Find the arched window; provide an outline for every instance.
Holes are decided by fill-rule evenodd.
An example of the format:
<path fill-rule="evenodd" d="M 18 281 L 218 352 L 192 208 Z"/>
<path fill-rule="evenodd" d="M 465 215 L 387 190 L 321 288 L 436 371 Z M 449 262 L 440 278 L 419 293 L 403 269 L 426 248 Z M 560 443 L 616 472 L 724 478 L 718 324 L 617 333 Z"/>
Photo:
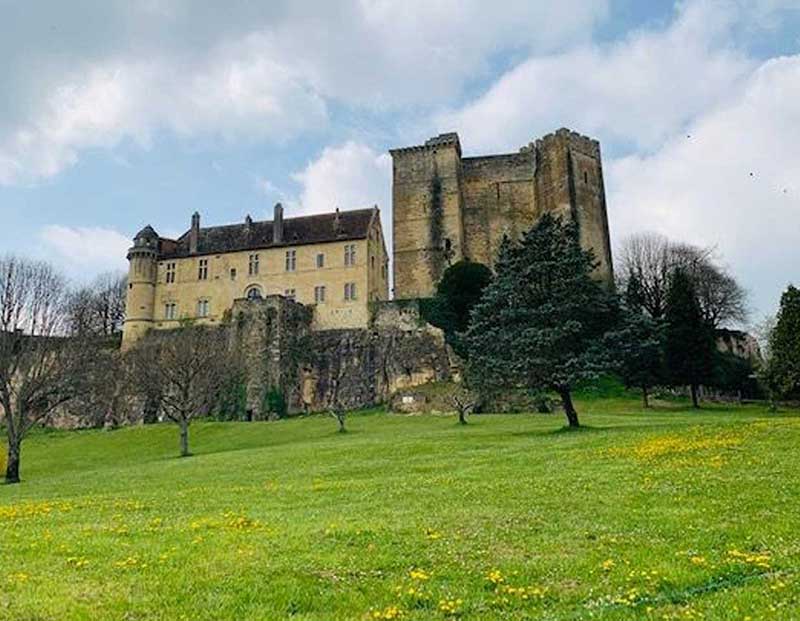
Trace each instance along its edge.
<path fill-rule="evenodd" d="M 257 286 L 252 286 L 246 290 L 245 296 L 249 300 L 259 300 L 263 298 L 263 294 L 261 288 Z"/>

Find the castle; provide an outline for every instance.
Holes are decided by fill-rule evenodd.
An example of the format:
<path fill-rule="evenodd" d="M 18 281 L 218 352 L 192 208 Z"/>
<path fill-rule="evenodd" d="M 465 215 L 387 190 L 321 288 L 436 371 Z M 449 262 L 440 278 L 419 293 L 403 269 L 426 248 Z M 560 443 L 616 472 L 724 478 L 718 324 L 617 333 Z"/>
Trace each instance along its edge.
<path fill-rule="evenodd" d="M 431 296 L 445 269 L 456 260 L 467 259 L 493 267 L 503 236 L 517 238 L 532 226 L 542 214 L 548 212 L 579 222 L 582 246 L 593 249 L 599 264 L 595 276 L 610 283 L 613 273 L 600 147 L 597 141 L 563 128 L 521 148 L 518 153 L 463 158 L 459 138 L 455 133 L 440 134 L 421 145 L 390 150 L 393 160 L 393 246 L 394 292 L 396 298 L 414 298 Z"/>
<path fill-rule="evenodd" d="M 309 331 L 363 330 L 392 315 L 380 303 L 389 300 L 388 260 L 378 207 L 284 219 L 283 206 L 277 204 L 271 221 L 253 221 L 249 216 L 240 224 L 201 228 L 200 214 L 194 213 L 189 230 L 176 240 L 160 237 L 150 225 L 139 231 L 129 252 L 129 285 L 123 347 L 129 348 L 150 329 L 169 329 L 187 320 L 207 324 L 220 324 L 232 313 L 238 299 L 256 301 L 278 296 L 310 309 Z M 598 260 L 596 278 L 611 282 L 613 273 L 599 142 L 563 128 L 521 148 L 518 153 L 463 158 L 457 133 L 442 134 L 420 145 L 390 150 L 393 160 L 393 258 L 394 296 L 396 300 L 430 297 L 447 266 L 463 258 L 493 266 L 503 236 L 518 237 L 532 226 L 542 214 L 549 212 L 578 222 L 582 246 L 593 249 Z"/>

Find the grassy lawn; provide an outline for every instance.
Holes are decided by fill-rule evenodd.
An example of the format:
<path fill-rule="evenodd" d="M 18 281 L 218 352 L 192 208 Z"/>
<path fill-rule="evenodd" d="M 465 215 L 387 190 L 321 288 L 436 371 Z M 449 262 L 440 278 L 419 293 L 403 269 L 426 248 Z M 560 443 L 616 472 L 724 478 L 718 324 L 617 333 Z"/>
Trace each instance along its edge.
<path fill-rule="evenodd" d="M 178 460 L 178 427 L 167 425 L 106 431 L 38 433 L 24 443 L 21 486 L 0 486 L 0 619 L 208 619 L 265 620 L 410 619 L 800 619 L 800 413 L 769 414 L 761 407 L 708 408 L 697 414 L 674 403 L 644 414 L 636 400 L 618 398 L 577 402 L 587 430 L 565 433 L 560 416 L 527 415 L 477 416 L 464 428 L 447 416 L 404 416 L 373 412 L 350 416 L 348 434 L 337 434 L 335 421 L 320 416 L 269 423 L 196 423 L 191 430 L 192 458 Z"/>

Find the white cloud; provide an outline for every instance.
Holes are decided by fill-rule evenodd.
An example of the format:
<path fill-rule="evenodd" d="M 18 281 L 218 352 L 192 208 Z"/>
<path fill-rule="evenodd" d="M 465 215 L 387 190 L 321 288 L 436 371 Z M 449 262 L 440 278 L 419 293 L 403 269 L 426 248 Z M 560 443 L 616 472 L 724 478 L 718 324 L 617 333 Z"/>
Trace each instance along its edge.
<path fill-rule="evenodd" d="M 99 273 L 118 270 L 127 271 L 126 252 L 132 243 L 130 238 L 113 229 L 97 227 L 74 227 L 58 225 L 50 225 L 41 230 L 39 236 L 43 247 L 41 252 L 56 264 L 64 268 L 65 272 L 80 279 L 93 276 Z"/>
<path fill-rule="evenodd" d="M 158 129 L 168 129 L 182 135 L 215 134 L 229 140 L 237 138 L 282 140 L 299 131 L 323 125 L 327 115 L 324 102 L 297 82 L 280 67 L 257 56 L 256 51 L 236 52 L 199 67 L 182 67 L 176 64 L 120 61 L 90 68 L 87 73 L 73 76 L 56 87 L 33 119 L 0 137 L 0 184 L 25 183 L 52 176 L 76 162 L 81 151 L 90 148 L 112 148 L 128 137 L 146 148 Z"/>
<path fill-rule="evenodd" d="M 792 276 L 800 282 L 800 245 L 797 240 L 800 227 L 800 150 L 800 108 L 794 103 L 800 100 L 800 59 L 800 55 L 768 61 L 753 72 L 739 93 L 698 117 L 685 132 L 675 136 L 651 156 L 635 155 L 612 162 L 606 167 L 612 232 L 618 240 L 636 230 L 656 230 L 675 238 L 701 244 L 716 245 L 746 286 L 752 290 L 756 310 L 762 314 L 775 308 L 781 291 Z"/>
<path fill-rule="evenodd" d="M 20 10 L 0 27 L 0 81 L 5 97 L 0 103 L 0 184 L 25 184 L 51 177 L 75 163 L 85 149 L 110 149 L 130 138 L 145 147 L 159 130 L 186 136 L 211 135 L 230 141 L 253 140 L 282 141 L 326 125 L 331 101 L 348 106 L 400 110 L 407 106 L 434 105 L 459 94 L 467 82 L 487 74 L 490 57 L 504 51 L 550 50 L 587 38 L 596 22 L 606 16 L 608 0 L 563 0 L 558 3 L 512 0 L 500 10 L 480 0 L 410 0 L 401 3 L 384 0 L 344 0 L 321 3 L 299 3 L 283 0 L 265 3 L 231 0 L 224 11 L 180 0 L 150 1 L 146 3 L 105 3 L 87 10 L 58 2 L 33 10 Z M 42 30 L 42 14 L 46 12 L 55 31 Z"/>
<path fill-rule="evenodd" d="M 565 125 L 606 140 L 651 150 L 702 111 L 731 95 L 753 67 L 753 63 L 728 45 L 728 33 L 739 13 L 731 3 L 694 2 L 684 4 L 673 22 L 663 30 L 639 30 L 623 40 L 604 46 L 583 46 L 555 55 L 530 58 L 504 75 L 483 95 L 463 108 L 443 114 L 435 122 L 439 130 L 461 130 L 466 148 L 483 150 L 515 148 L 541 134 Z"/>
<path fill-rule="evenodd" d="M 309 163 L 303 171 L 294 174 L 293 179 L 302 185 L 298 206 L 292 209 L 302 214 L 328 212 L 338 207 L 344 209 L 364 208 L 378 205 L 381 211 L 382 226 L 388 250 L 391 254 L 391 186 L 392 164 L 390 154 L 376 152 L 366 145 L 350 141 L 339 146 L 325 148 L 317 159 Z"/>

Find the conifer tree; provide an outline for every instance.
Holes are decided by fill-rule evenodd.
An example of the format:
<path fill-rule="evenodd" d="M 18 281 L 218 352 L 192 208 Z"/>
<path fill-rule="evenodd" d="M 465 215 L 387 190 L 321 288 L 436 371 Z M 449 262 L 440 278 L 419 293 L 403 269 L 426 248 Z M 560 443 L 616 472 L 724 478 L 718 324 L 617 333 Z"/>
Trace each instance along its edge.
<path fill-rule="evenodd" d="M 768 364 L 768 373 L 770 377 L 770 385 L 774 387 L 774 392 L 780 397 L 800 392 L 800 290 L 790 285 L 781 297 L 780 307 L 775 325 L 770 334 L 769 342 L 770 358 Z"/>
<path fill-rule="evenodd" d="M 648 394 L 651 388 L 664 380 L 663 347 L 664 343 L 662 322 L 649 316 L 643 308 L 640 282 L 634 274 L 628 279 L 620 329 L 609 336 L 609 347 L 613 348 L 618 358 L 617 370 L 627 388 L 638 388 L 642 391 L 643 407 L 649 408 Z"/>
<path fill-rule="evenodd" d="M 701 384 L 709 382 L 713 375 L 716 349 L 713 329 L 704 318 L 699 302 L 690 278 L 683 269 L 679 268 L 672 273 L 666 299 L 666 334 L 665 357 L 668 374 L 673 385 L 690 387 L 693 407 L 699 407 L 698 389 Z"/>
<path fill-rule="evenodd" d="M 517 243 L 504 238 L 496 266 L 496 275 L 473 310 L 465 340 L 469 353 L 468 373 L 472 385 L 483 391 L 507 388 L 523 388 L 531 390 L 553 390 L 560 395 L 569 426 L 579 427 L 579 418 L 572 401 L 572 390 L 578 381 L 593 377 L 610 366 L 608 351 L 604 346 L 605 333 L 616 325 L 617 307 L 613 294 L 590 276 L 596 265 L 593 253 L 580 247 L 577 225 L 546 215 Z"/>

